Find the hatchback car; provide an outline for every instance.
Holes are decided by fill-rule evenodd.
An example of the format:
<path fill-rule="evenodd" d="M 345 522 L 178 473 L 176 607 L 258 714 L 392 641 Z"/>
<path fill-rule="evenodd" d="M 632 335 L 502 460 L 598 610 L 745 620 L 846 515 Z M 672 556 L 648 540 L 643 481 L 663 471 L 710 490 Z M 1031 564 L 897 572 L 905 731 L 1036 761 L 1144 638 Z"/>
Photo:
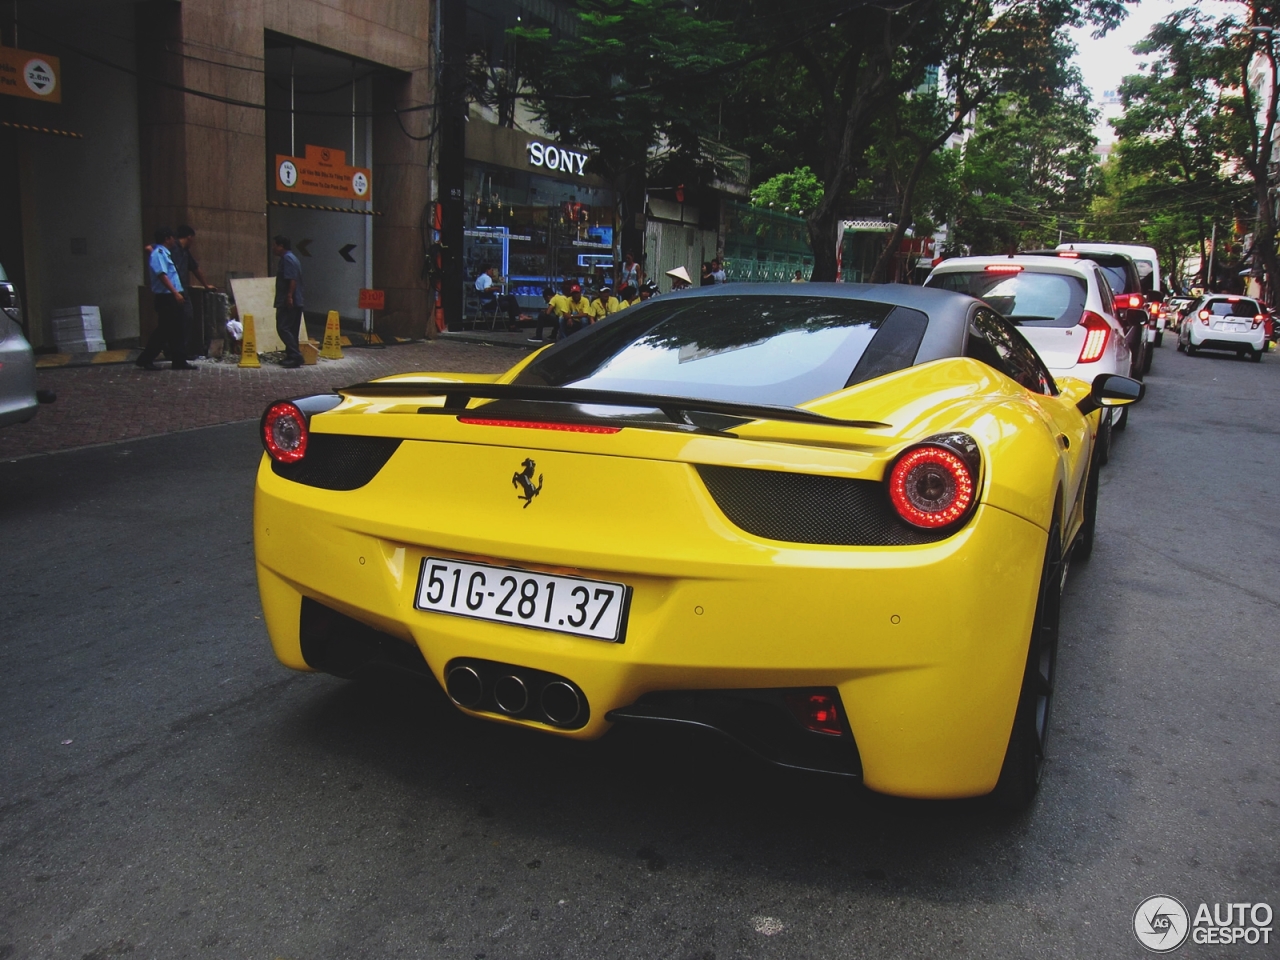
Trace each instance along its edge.
<path fill-rule="evenodd" d="M 1036 256 L 952 258 L 936 266 L 924 286 L 963 292 L 982 300 L 1018 326 L 1020 332 L 1030 342 L 1055 377 L 1069 376 L 1090 381 L 1102 374 L 1130 375 L 1135 365 L 1130 343 L 1142 344 L 1117 318 L 1112 290 L 1100 267 L 1089 259 Z M 1103 419 L 1099 441 L 1101 459 L 1107 461 L 1112 426 L 1122 429 L 1127 421 L 1127 409 L 1123 408 L 1113 423 L 1108 410 Z"/>
<path fill-rule="evenodd" d="M 1187 311 L 1179 334 L 1178 349 L 1194 356 L 1201 349 L 1231 351 L 1260 363 L 1267 341 L 1265 312 L 1256 300 L 1242 296 L 1218 294 L 1201 296 Z"/>

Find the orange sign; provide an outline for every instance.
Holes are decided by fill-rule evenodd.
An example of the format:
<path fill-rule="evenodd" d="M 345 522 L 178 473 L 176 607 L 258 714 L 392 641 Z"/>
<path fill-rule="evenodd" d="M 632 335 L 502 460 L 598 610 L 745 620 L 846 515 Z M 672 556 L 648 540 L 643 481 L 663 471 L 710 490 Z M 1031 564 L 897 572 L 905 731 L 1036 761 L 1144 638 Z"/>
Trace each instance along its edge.
<path fill-rule="evenodd" d="M 385 310 L 385 291 L 372 289 L 359 289 L 358 309 L 365 310 Z"/>
<path fill-rule="evenodd" d="M 0 47 L 0 94 L 4 94 L 56 103 L 61 103 L 60 62 L 58 57 L 7 47 Z"/>
<path fill-rule="evenodd" d="M 324 196 L 366 201 L 371 199 L 372 180 L 370 169 L 346 166 L 344 151 L 307 145 L 305 156 L 301 158 L 278 154 L 275 159 L 276 188 L 283 192 Z"/>

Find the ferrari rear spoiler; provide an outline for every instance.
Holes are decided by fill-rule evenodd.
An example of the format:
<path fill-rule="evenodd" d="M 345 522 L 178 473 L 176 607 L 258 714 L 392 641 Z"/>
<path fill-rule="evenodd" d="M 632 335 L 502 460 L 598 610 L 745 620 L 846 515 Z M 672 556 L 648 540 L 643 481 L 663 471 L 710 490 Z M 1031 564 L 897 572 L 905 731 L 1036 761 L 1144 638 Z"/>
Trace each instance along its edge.
<path fill-rule="evenodd" d="M 445 397 L 443 411 L 460 413 L 466 411 L 471 400 L 482 399 L 657 409 L 675 423 L 693 425 L 689 415 L 695 413 L 716 414 L 748 420 L 782 421 L 864 429 L 887 429 L 891 424 L 869 420 L 848 420 L 830 417 L 794 407 L 769 404 L 758 404 L 607 390 L 492 383 L 387 381 L 362 383 L 336 389 L 342 394 L 375 397 Z"/>

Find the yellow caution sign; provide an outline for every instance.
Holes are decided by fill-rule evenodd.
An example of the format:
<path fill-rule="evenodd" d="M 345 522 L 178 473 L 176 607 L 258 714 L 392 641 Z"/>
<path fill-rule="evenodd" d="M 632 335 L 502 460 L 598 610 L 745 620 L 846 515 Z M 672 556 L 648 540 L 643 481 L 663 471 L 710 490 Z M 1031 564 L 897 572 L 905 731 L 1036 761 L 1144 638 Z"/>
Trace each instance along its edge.
<path fill-rule="evenodd" d="M 341 337 L 338 312 L 334 309 L 328 312 L 324 337 L 320 357 L 326 359 L 343 359 L 343 354 L 341 348 Z"/>
<path fill-rule="evenodd" d="M 254 318 L 251 314 L 247 314 L 242 318 L 243 326 L 243 333 L 241 357 L 238 366 L 244 368 L 257 368 L 261 366 L 256 347 L 256 338 L 254 322 Z"/>

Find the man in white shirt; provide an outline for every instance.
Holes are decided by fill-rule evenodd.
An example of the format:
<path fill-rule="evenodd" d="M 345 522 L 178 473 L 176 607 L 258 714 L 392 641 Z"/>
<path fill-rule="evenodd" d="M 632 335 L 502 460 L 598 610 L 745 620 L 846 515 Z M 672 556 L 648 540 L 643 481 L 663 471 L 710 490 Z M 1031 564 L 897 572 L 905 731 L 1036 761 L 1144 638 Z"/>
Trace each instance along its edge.
<path fill-rule="evenodd" d="M 486 264 L 482 268 L 475 281 L 475 288 L 478 292 L 482 311 L 493 309 L 496 300 L 496 309 L 506 312 L 510 329 L 517 329 L 519 324 L 519 306 L 514 296 L 499 293 L 495 276 L 496 267 Z"/>

